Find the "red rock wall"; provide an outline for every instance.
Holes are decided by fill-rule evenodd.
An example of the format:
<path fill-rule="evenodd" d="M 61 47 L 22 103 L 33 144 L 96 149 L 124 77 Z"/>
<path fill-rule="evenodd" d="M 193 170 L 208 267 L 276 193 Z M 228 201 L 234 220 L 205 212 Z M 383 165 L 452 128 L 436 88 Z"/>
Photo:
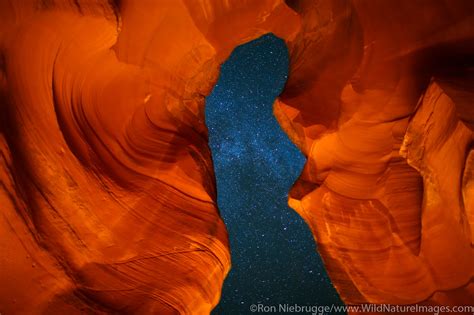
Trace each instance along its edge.
<path fill-rule="evenodd" d="M 472 234 L 473 224 L 469 193 L 472 114 L 470 105 L 473 88 L 472 63 L 474 36 L 473 3 L 468 1 L 353 1 L 303 2 L 296 7 L 307 15 L 329 11 L 318 25 L 303 19 L 303 26 L 313 31 L 299 34 L 304 39 L 290 43 L 293 50 L 300 51 L 292 61 L 292 69 L 287 87 L 275 105 L 275 113 L 282 126 L 308 157 L 304 171 L 291 192 L 289 203 L 310 225 L 333 283 L 346 303 L 437 304 L 472 304 L 474 300 Z M 305 74 L 299 69 L 307 67 Z"/>
<path fill-rule="evenodd" d="M 216 206 L 215 183 L 204 118 L 204 101 L 217 79 L 219 69 L 234 47 L 271 31 L 288 43 L 291 61 L 289 81 L 274 107 L 275 115 L 287 134 L 309 158 L 304 170 L 290 193 L 289 204 L 309 223 L 333 283 L 346 303 L 472 303 L 474 295 L 472 249 L 473 235 L 471 131 L 474 118 L 470 105 L 473 87 L 470 69 L 474 44 L 474 4 L 469 1 L 404 1 L 334 0 L 320 1 L 300 0 L 170 1 L 98 1 L 0 1 L 0 207 L 2 215 L 0 233 L 0 312 L 7 314 L 49 314 L 100 313 L 207 314 L 218 302 L 223 280 L 231 265 L 226 231 Z"/>

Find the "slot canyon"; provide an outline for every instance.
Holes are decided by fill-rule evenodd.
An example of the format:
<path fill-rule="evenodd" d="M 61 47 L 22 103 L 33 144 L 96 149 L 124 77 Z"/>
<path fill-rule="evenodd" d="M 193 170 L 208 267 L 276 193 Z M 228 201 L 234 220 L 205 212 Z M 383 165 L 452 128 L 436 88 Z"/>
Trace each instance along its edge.
<path fill-rule="evenodd" d="M 219 80 L 220 69 L 237 47 L 270 35 L 285 43 L 288 53 L 288 77 L 272 108 L 278 126 L 304 156 L 304 167 L 288 193 L 287 204 L 303 219 L 313 236 L 324 267 L 342 302 L 348 305 L 372 304 L 474 306 L 474 145 L 474 2 L 469 0 L 69 0 L 0 0 L 0 314 L 209 314 L 220 302 L 224 281 L 234 261 L 227 230 L 241 232 L 238 226 L 225 225 L 216 202 L 221 195 L 216 182 L 219 163 L 211 153 L 205 101 Z M 288 178 L 294 169 L 275 174 Z M 307 260 L 320 257 L 308 251 Z M 287 264 L 298 257 L 286 256 Z"/>

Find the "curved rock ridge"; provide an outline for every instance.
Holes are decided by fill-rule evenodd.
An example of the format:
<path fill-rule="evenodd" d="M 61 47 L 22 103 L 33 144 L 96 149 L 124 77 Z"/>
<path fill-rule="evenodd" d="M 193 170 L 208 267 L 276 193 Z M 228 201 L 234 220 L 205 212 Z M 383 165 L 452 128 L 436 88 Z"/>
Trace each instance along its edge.
<path fill-rule="evenodd" d="M 297 15 L 281 1 L 239 1 L 224 2 L 163 1 L 1 1 L 2 118 L 1 125 L 1 193 L 2 227 L 0 268 L 1 272 L 0 312 L 7 314 L 142 313 L 155 314 L 208 314 L 219 301 L 222 283 L 230 267 L 230 255 L 226 229 L 216 207 L 215 182 L 204 117 L 204 101 L 217 79 L 219 67 L 235 46 L 269 32 L 288 37 L 297 31 L 299 20 Z"/>
<path fill-rule="evenodd" d="M 473 99 L 474 3 L 460 0 L 412 1 L 329 0 L 133 1 L 82 0 L 26 1 L 1 0 L 0 5 L 0 207 L 1 211 L 0 312 L 7 314 L 98 314 L 121 313 L 154 314 L 208 314 L 219 301 L 221 286 L 231 264 L 226 230 L 216 205 L 215 182 L 204 117 L 205 98 L 217 80 L 219 68 L 235 47 L 270 32 L 286 40 L 290 55 L 289 81 L 274 105 L 274 114 L 287 134 L 309 159 L 290 193 L 289 204 L 309 223 L 332 281 L 345 303 L 438 304 L 472 304 L 474 294 L 472 245 L 474 238 L 472 130 L 474 118 L 471 104 Z"/>
<path fill-rule="evenodd" d="M 289 204 L 304 218 L 311 228 L 331 279 L 345 303 L 433 304 L 472 305 L 474 300 L 472 235 L 473 225 L 470 193 L 472 129 L 472 63 L 474 36 L 473 3 L 466 1 L 389 2 L 343 1 L 323 2 L 295 1 L 295 10 L 303 12 L 302 16 L 318 15 L 319 19 L 303 20 L 303 30 L 290 45 L 292 52 L 290 78 L 284 91 L 274 106 L 274 113 L 285 131 L 308 157 L 304 170 L 290 193 Z"/>

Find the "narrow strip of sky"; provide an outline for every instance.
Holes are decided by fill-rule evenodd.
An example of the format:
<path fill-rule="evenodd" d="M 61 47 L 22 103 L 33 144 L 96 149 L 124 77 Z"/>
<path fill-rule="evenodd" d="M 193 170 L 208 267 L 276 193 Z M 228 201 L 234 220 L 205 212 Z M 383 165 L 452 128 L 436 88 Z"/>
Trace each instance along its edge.
<path fill-rule="evenodd" d="M 305 161 L 304 157 L 280 128 L 272 112 L 272 103 L 281 91 L 286 81 L 288 72 L 288 53 L 283 40 L 269 34 L 237 48 L 222 66 L 219 80 L 212 93 L 207 99 L 206 117 L 217 182 L 218 204 L 229 233 L 232 255 L 232 269 L 225 282 L 221 301 L 212 314 L 247 314 L 251 304 L 277 305 L 287 303 L 305 305 L 319 305 L 342 304 L 328 278 L 320 258 L 315 249 L 313 237 L 304 221 L 287 206 L 287 193 L 299 174 Z"/>

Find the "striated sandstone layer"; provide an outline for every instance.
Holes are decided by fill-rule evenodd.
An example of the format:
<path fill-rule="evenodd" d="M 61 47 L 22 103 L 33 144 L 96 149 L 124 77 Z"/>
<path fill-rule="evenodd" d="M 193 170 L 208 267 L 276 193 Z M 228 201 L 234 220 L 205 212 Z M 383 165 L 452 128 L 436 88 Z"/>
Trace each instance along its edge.
<path fill-rule="evenodd" d="M 204 119 L 204 102 L 217 79 L 220 65 L 236 46 L 270 32 L 286 40 L 290 55 L 290 73 L 286 87 L 274 106 L 274 112 L 283 129 L 309 160 L 290 193 L 289 204 L 309 223 L 333 283 L 346 303 L 437 304 L 474 304 L 472 244 L 474 240 L 474 156 L 472 149 L 474 74 L 474 2 L 466 0 L 384 1 L 358 0 L 230 0 L 170 0 L 118 1 L 96 0 L 14 1 L 0 0 L 0 248 L 0 312 L 7 314 L 78 314 L 82 313 L 207 314 L 218 303 L 223 280 L 231 265 L 226 231 L 217 209 L 214 175 Z"/>
<path fill-rule="evenodd" d="M 301 50 L 297 58 L 292 59 L 290 78 L 285 90 L 275 105 L 275 113 L 283 128 L 307 156 L 308 161 L 300 178 L 291 191 L 289 203 L 309 223 L 332 281 L 345 303 L 436 304 L 474 304 L 473 224 L 470 193 L 471 169 L 473 74 L 471 70 L 474 50 L 474 3 L 467 1 L 361 1 L 343 2 L 331 1 L 328 9 L 324 2 L 298 2 L 297 9 L 306 14 L 318 14 L 329 9 L 328 20 L 319 25 L 302 24 L 320 36 L 313 50 L 297 41 L 289 45 L 296 51 Z M 306 75 L 299 74 L 304 66 L 308 67 Z"/>
<path fill-rule="evenodd" d="M 219 301 L 222 283 L 230 267 L 230 256 L 226 230 L 216 207 L 215 183 L 204 118 L 204 100 L 216 82 L 220 65 L 237 45 L 269 32 L 288 38 L 297 30 L 298 15 L 280 1 L 199 2 L 195 1 L 22 1 L 0 1 L 1 97 L 1 176 L 0 203 L 2 213 L 0 275 L 0 312 L 6 314 L 138 313 L 161 314 L 207 314 Z"/>

